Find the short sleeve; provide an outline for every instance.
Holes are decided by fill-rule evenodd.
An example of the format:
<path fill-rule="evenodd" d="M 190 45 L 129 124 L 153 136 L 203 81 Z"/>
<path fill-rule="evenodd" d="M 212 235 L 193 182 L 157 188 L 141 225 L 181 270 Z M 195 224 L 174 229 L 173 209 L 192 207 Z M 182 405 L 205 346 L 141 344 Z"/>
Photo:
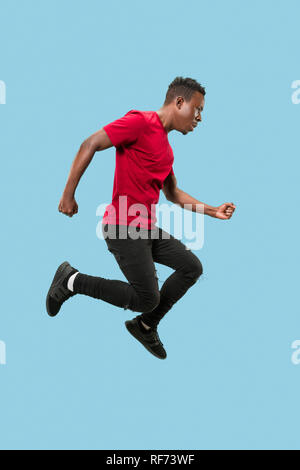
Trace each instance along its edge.
<path fill-rule="evenodd" d="M 107 134 L 113 145 L 116 147 L 123 145 L 129 145 L 135 142 L 146 125 L 146 121 L 141 111 L 131 110 L 126 114 L 122 117 L 104 126 L 103 128 Z"/>

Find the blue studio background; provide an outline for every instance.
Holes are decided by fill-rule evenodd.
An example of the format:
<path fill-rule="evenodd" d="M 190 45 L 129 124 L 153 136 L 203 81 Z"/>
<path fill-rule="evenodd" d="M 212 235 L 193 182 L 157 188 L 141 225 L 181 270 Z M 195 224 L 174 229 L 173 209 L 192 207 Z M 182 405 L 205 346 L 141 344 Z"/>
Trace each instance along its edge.
<path fill-rule="evenodd" d="M 299 2 L 295 0 L 227 0 L 155 1 L 45 0 L 0 0 L 0 79 L 6 83 L 6 104 L 0 105 L 1 207 L 1 291 L 0 340 L 6 343 L 6 365 L 0 365 L 0 449 L 299 449 L 299 405 L 300 366 L 292 362 L 292 342 L 300 337 L 298 298 L 299 254 L 298 178 L 299 172 L 298 139 L 300 107 L 292 102 L 292 83 L 299 78 Z M 194 251 L 204 265 L 204 275 L 164 318 L 158 330 L 169 355 L 166 361 L 157 360 L 127 333 L 123 322 L 136 314 L 84 296 L 77 296 L 64 305 L 60 315 L 53 319 L 46 315 L 45 296 L 57 266 L 66 259 L 84 273 L 125 280 L 105 243 L 96 236 L 98 204 L 111 202 L 116 149 L 112 148 L 96 154 L 76 192 L 80 212 L 71 219 L 56 211 L 75 154 L 85 138 L 131 109 L 158 110 L 162 105 L 168 85 L 176 76 L 193 77 L 206 87 L 206 103 L 201 126 L 185 136 L 173 130 L 169 135 L 175 158 L 174 168 L 179 187 L 199 200 L 215 206 L 232 200 L 238 208 L 230 222 L 206 217 L 204 248 Z M 169 268 L 157 265 L 160 284 L 172 272 Z M 167 202 L 161 192 L 160 203 Z"/>

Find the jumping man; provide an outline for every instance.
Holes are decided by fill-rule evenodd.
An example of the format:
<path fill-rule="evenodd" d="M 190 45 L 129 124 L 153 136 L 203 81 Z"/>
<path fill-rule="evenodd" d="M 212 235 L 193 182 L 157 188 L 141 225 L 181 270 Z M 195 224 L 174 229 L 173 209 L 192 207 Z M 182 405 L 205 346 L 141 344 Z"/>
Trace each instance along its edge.
<path fill-rule="evenodd" d="M 174 157 L 172 149 L 168 141 L 168 133 L 174 129 L 185 135 L 192 131 L 202 119 L 206 90 L 195 79 L 178 77 L 169 85 L 163 106 L 157 111 L 147 111 L 131 110 L 124 116 L 106 125 L 83 142 L 73 162 L 65 188 L 59 204 L 59 211 L 70 217 L 78 212 L 78 206 L 75 199 L 75 192 L 81 177 L 91 161 L 95 153 L 116 146 L 116 164 L 113 189 L 112 203 L 107 206 L 102 221 L 102 230 L 108 249 L 114 256 L 128 282 L 91 276 L 80 272 L 67 262 L 61 263 L 55 274 L 46 299 L 47 312 L 51 316 L 57 315 L 63 303 L 75 294 L 83 294 L 135 312 L 141 312 L 138 316 L 125 322 L 126 328 L 147 350 L 160 359 L 165 359 L 167 355 L 158 334 L 157 327 L 162 318 L 200 277 L 203 271 L 201 261 L 182 242 L 156 225 L 155 206 L 158 202 L 161 189 L 164 193 L 167 200 L 183 208 L 224 220 L 231 219 L 236 206 L 231 202 L 215 207 L 203 203 L 178 188 L 173 168 Z M 155 262 L 171 267 L 174 271 L 166 280 L 159 291 Z"/>

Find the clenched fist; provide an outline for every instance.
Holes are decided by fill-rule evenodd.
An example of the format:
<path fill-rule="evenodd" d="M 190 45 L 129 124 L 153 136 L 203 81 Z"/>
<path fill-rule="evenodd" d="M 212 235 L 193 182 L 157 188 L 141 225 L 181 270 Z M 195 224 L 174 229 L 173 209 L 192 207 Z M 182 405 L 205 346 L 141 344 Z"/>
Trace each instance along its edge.
<path fill-rule="evenodd" d="M 64 214 L 70 217 L 71 217 L 78 212 L 78 206 L 76 201 L 74 197 L 68 197 L 63 195 L 59 203 L 58 210 Z"/>
<path fill-rule="evenodd" d="M 217 209 L 215 215 L 215 217 L 221 219 L 226 220 L 231 218 L 234 212 L 236 207 L 234 204 L 235 203 L 225 203 L 216 208 Z"/>

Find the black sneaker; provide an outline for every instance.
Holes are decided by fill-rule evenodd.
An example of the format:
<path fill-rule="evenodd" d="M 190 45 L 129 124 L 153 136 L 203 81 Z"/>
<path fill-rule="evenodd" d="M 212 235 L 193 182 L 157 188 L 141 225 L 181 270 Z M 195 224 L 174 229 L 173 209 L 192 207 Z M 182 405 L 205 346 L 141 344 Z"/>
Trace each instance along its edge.
<path fill-rule="evenodd" d="M 126 321 L 125 325 L 127 329 L 140 343 L 144 345 L 145 348 L 155 356 L 161 359 L 165 359 L 167 356 L 167 354 L 160 339 L 156 328 L 151 328 L 148 332 L 143 332 L 140 326 L 139 321 L 137 316 L 134 319 Z"/>
<path fill-rule="evenodd" d="M 55 274 L 51 285 L 47 295 L 46 302 L 46 308 L 49 315 L 53 317 L 53 316 L 57 315 L 62 305 L 66 300 L 75 295 L 75 293 L 70 291 L 67 287 L 67 279 L 73 274 L 77 271 L 67 262 L 63 262 L 58 268 Z"/>

